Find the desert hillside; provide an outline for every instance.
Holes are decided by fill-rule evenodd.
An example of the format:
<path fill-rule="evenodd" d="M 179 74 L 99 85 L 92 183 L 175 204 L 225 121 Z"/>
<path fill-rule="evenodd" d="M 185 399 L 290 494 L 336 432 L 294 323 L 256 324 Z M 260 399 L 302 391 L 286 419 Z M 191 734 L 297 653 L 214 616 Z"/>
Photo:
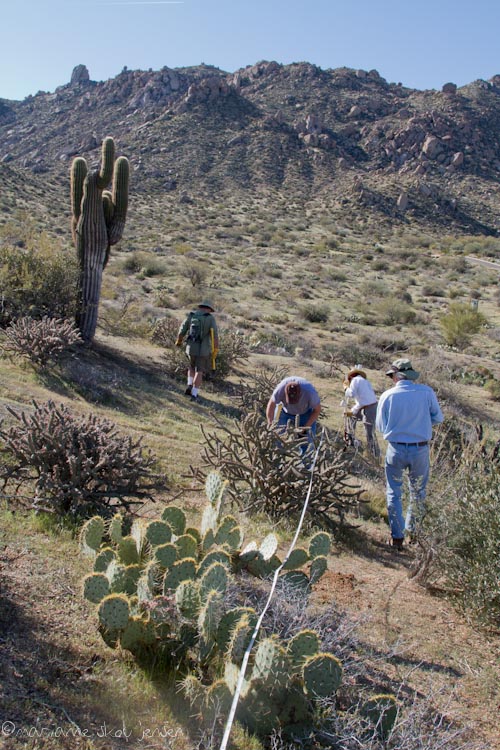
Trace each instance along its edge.
<path fill-rule="evenodd" d="M 322 401 L 321 425 L 327 444 L 322 468 L 339 465 L 339 497 L 352 493 L 362 502 L 333 506 L 326 526 L 320 517 L 309 517 L 299 541 L 308 596 L 297 600 L 282 593 L 264 626 L 269 637 L 317 628 L 331 663 L 343 665 L 343 684 L 321 705 L 305 702 L 303 685 L 287 708 L 287 721 L 316 709 L 307 736 L 261 735 L 236 725 L 231 750 L 353 749 L 388 750 L 496 750 L 500 675 L 498 584 L 500 545 L 498 483 L 500 372 L 500 211 L 500 76 L 459 88 L 449 81 L 440 91 L 416 91 L 383 80 L 376 71 L 322 70 L 305 62 L 287 66 L 262 62 L 231 74 L 208 66 L 144 72 L 127 70 L 105 82 L 93 82 L 85 65 L 75 67 L 69 83 L 18 102 L 0 99 L 0 514 L 0 619 L 2 634 L 0 735 L 8 750 L 211 749 L 219 747 L 224 710 L 210 722 L 179 690 L 182 679 L 202 690 L 228 679 L 223 662 L 187 661 L 174 667 L 165 651 L 134 652 L 99 624 L 96 603 L 82 596 L 82 579 L 93 574 L 93 553 L 82 555 L 81 522 L 73 504 L 81 493 L 76 469 L 72 494 L 56 472 L 45 485 L 37 474 L 38 458 L 58 451 L 58 418 L 109 430 L 108 463 L 122 435 L 133 464 L 141 450 L 151 451 L 154 480 L 125 509 L 125 525 L 153 523 L 171 503 L 183 509 L 189 527 L 177 533 L 197 556 L 203 547 L 198 527 L 207 500 L 204 478 L 215 467 L 233 478 L 240 459 L 218 450 L 223 440 L 239 446 L 246 421 L 258 425 L 271 389 L 285 374 L 303 375 L 316 385 Z M 354 442 L 344 436 L 343 378 L 353 365 L 362 364 L 378 396 L 387 388 L 386 367 L 397 357 L 408 357 L 436 392 L 446 420 L 434 433 L 428 518 L 418 542 L 397 553 L 389 546 L 383 465 L 369 455 L 360 425 Z M 127 217 L 122 239 L 112 249 L 103 273 L 96 337 L 90 342 L 65 346 L 59 356 L 39 357 L 52 333 L 34 345 L 12 326 L 25 317 L 49 327 L 46 317 L 74 316 L 77 257 L 70 230 L 69 168 L 76 155 L 97 166 L 104 136 L 112 136 L 131 169 Z M 221 337 L 219 368 L 203 383 L 198 404 L 184 395 L 186 359 L 174 340 L 185 313 L 207 298 L 213 306 Z M 283 557 L 295 533 L 297 513 L 272 514 L 237 480 L 223 501 L 242 545 L 271 538 L 274 555 Z M 370 727 L 367 698 L 390 694 L 399 711 L 395 728 Z M 281 492 L 275 467 L 261 469 L 263 433 L 251 445 L 243 476 L 265 476 L 261 487 Z M 308 538 L 327 529 L 331 536 L 321 576 L 314 578 Z M 243 607 L 253 606 L 270 570 L 263 567 L 256 583 L 226 596 Z M 128 494 L 130 476 L 121 476 L 110 507 L 96 494 L 108 516 Z M 30 424 L 26 450 L 13 453 L 9 430 Z M 96 456 L 80 463 L 69 447 L 68 465 L 93 469 Z M 134 549 L 132 567 L 145 564 Z M 52 414 L 46 425 L 38 410 Z"/>

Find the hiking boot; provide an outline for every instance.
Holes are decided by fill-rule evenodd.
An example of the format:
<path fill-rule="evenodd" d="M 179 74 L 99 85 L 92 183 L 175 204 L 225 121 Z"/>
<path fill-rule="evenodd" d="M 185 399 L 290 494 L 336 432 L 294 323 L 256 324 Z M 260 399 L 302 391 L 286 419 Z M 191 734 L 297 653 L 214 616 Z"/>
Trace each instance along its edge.
<path fill-rule="evenodd" d="M 198 395 L 191 395 L 190 397 L 190 401 L 193 402 L 199 403 L 199 399 Z"/>
<path fill-rule="evenodd" d="M 186 394 L 184 395 L 190 396 L 192 391 L 192 384 L 188 385 L 187 386 L 184 393 Z"/>
<path fill-rule="evenodd" d="M 396 550 L 402 550 L 403 548 L 404 538 L 398 538 L 392 537 L 391 540 L 391 546 Z"/>

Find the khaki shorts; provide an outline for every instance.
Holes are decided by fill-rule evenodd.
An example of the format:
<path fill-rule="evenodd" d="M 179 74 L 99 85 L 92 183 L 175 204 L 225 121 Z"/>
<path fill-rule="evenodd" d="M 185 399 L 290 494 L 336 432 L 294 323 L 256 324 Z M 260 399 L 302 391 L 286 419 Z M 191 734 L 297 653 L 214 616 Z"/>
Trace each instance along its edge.
<path fill-rule="evenodd" d="M 211 356 L 187 355 L 189 360 L 190 368 L 195 369 L 196 372 L 204 372 L 202 373 L 210 372 L 212 368 L 211 361 Z"/>

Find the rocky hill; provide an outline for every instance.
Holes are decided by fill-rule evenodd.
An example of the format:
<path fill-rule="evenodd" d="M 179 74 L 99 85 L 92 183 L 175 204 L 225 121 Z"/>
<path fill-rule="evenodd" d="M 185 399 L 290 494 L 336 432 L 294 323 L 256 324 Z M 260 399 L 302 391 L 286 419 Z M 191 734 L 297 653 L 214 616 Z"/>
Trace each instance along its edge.
<path fill-rule="evenodd" d="M 14 175 L 28 171 L 42 185 L 51 178 L 67 178 L 70 161 L 77 154 L 97 163 L 102 137 L 113 134 L 120 152 L 129 157 L 134 171 L 132 190 L 145 195 L 219 198 L 230 192 L 276 190 L 311 200 L 325 197 L 340 210 L 376 213 L 394 220 L 412 220 L 461 232 L 497 234 L 500 229 L 500 75 L 459 88 L 448 82 L 440 90 L 420 91 L 385 81 L 377 72 L 347 69 L 324 70 L 307 63 L 281 65 L 275 62 L 262 62 L 230 74 L 210 66 L 142 71 L 123 70 L 118 76 L 103 82 L 92 81 L 85 65 L 76 66 L 69 82 L 52 93 L 40 92 L 21 101 L 0 100 L 0 176 L 9 185 Z"/>

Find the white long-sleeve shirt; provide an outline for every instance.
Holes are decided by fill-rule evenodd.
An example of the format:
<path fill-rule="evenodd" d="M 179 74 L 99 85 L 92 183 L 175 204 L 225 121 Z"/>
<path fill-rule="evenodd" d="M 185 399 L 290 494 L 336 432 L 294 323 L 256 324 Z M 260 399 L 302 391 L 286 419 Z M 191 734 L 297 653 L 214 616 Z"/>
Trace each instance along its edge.
<path fill-rule="evenodd" d="M 349 387 L 345 391 L 346 396 L 355 400 L 356 404 L 352 410 L 353 414 L 357 414 L 361 409 L 362 407 L 377 403 L 377 398 L 370 382 L 359 374 L 351 379 Z"/>

